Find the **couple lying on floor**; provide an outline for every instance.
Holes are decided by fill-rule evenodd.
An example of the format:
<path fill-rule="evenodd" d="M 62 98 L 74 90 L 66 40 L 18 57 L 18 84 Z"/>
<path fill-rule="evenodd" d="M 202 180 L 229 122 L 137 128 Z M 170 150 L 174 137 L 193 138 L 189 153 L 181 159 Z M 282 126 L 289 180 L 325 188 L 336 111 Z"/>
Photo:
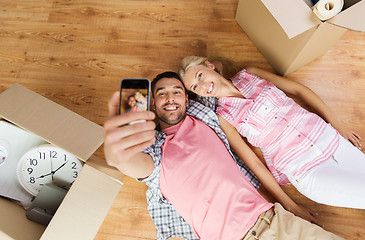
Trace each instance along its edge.
<path fill-rule="evenodd" d="M 341 127 L 326 105 L 311 90 L 293 81 L 255 68 L 247 68 L 240 71 L 229 80 L 222 76 L 223 70 L 219 63 L 198 57 L 185 57 L 179 73 L 167 72 L 158 75 L 152 82 L 152 94 L 151 105 L 154 112 L 137 112 L 118 115 L 119 92 L 114 94 L 109 103 L 109 119 L 105 124 L 105 153 L 108 164 L 117 168 L 126 175 L 145 182 L 148 186 L 147 194 L 148 210 L 156 226 L 158 239 L 166 239 L 175 236 L 187 239 L 342 239 L 322 229 L 315 217 L 315 213 L 295 203 L 281 188 L 279 184 L 292 184 L 304 195 L 317 202 L 329 205 L 365 209 L 365 190 L 363 184 L 365 168 L 365 158 L 360 149 L 359 135 Z M 327 122 L 315 114 L 308 112 L 283 93 L 300 95 L 303 100 L 321 114 Z M 274 204 L 267 202 L 257 191 L 259 184 L 257 177 L 278 202 Z M 241 137 L 246 138 L 249 143 L 261 149 L 269 170 L 265 166 Z M 201 102 L 189 100 L 186 89 L 203 97 Z M 156 114 L 158 121 L 157 131 L 153 120 Z M 147 120 L 141 123 L 128 124 L 137 120 Z"/>

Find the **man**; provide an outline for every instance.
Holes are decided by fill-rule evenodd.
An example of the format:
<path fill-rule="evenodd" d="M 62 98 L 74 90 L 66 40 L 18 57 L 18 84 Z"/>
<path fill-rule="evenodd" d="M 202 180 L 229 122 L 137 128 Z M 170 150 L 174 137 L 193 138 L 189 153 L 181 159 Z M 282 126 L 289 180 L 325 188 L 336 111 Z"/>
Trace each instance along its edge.
<path fill-rule="evenodd" d="M 146 182 L 148 186 L 147 195 L 148 209 L 158 230 L 158 239 L 165 239 L 175 236 L 191 239 L 259 239 L 342 239 L 288 212 L 279 204 L 275 202 L 275 207 L 261 196 L 247 178 L 251 175 L 239 166 L 230 150 L 226 139 L 219 127 L 218 119 L 212 110 L 197 102 L 189 102 L 184 86 L 176 73 L 166 72 L 157 76 L 152 83 L 152 105 L 157 117 L 161 131 L 154 132 L 155 125 L 153 121 L 154 116 L 153 112 L 142 112 L 130 113 L 117 117 L 118 95 L 114 94 L 109 103 L 109 110 L 110 118 L 105 124 L 105 153 L 108 164 L 117 168 L 126 175 Z M 307 219 L 315 221 L 313 217 L 293 202 L 286 196 L 282 200 L 284 206 L 299 215 L 304 215 Z M 145 122 L 131 125 L 129 123 L 138 120 L 146 120 Z M 177 231 L 172 222 L 177 223 L 180 227 Z M 186 225 L 185 221 L 190 224 L 191 228 Z"/>

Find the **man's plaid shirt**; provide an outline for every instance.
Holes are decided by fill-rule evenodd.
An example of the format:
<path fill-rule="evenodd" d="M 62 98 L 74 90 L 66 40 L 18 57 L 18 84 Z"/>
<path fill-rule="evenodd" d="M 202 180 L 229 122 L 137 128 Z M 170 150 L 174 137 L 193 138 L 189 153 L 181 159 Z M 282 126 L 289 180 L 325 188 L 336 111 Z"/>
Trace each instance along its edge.
<path fill-rule="evenodd" d="M 193 230 L 176 211 L 173 207 L 163 196 L 160 189 L 159 183 L 161 156 L 161 146 L 163 145 L 166 135 L 160 131 L 156 131 L 156 140 L 154 144 L 143 151 L 151 156 L 155 165 L 155 169 L 151 175 L 141 181 L 146 182 L 148 187 L 146 194 L 147 198 L 148 210 L 156 227 L 158 240 L 164 240 L 173 237 L 178 237 L 186 239 L 199 239 L 196 235 Z M 260 183 L 253 173 L 230 149 L 228 141 L 224 133 L 220 128 L 218 118 L 212 109 L 215 109 L 216 104 L 216 100 L 211 98 L 203 98 L 199 100 L 201 103 L 196 101 L 190 100 L 187 109 L 187 114 L 197 118 L 212 128 L 222 140 L 225 144 L 231 155 L 244 175 L 247 177 L 257 190 L 260 185 Z M 204 136 L 202 136 L 202 141 L 204 141 Z"/>

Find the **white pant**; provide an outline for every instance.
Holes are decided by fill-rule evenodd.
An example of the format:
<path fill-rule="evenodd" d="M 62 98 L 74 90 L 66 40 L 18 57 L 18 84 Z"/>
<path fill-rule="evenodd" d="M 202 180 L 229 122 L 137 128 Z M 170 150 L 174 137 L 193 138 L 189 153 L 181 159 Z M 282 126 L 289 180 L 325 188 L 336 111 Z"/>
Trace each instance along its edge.
<path fill-rule="evenodd" d="M 355 147 L 347 140 L 341 137 L 338 150 L 334 154 L 331 159 L 313 168 L 296 182 L 296 181 L 289 178 L 298 191 L 310 199 L 316 202 L 328 205 L 342 207 L 365 209 L 365 154 Z"/>

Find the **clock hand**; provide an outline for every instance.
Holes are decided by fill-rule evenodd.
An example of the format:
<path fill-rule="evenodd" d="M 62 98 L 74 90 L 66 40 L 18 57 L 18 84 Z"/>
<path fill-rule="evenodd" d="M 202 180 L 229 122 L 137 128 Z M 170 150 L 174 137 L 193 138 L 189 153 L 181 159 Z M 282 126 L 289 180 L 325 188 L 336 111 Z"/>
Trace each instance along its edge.
<path fill-rule="evenodd" d="M 53 181 L 53 176 L 55 172 L 56 172 L 64 166 L 64 165 L 69 161 L 65 162 L 55 170 L 50 172 L 50 173 L 43 175 L 42 175 L 36 178 L 38 179 L 39 178 L 43 178 L 47 176 L 52 175 L 52 179 Z"/>
<path fill-rule="evenodd" d="M 68 161 L 65 162 L 54 171 L 50 172 L 54 174 L 55 173 L 65 165 Z"/>
<path fill-rule="evenodd" d="M 43 175 L 40 176 L 36 178 L 38 179 L 39 178 L 43 178 L 47 176 L 52 174 L 53 176 L 53 172 Z"/>
<path fill-rule="evenodd" d="M 54 181 L 54 175 L 53 177 L 54 172 L 52 171 L 51 172 L 52 181 Z M 53 169 L 52 162 L 53 164 L 53 160 L 51 159 L 50 163 L 51 161 L 51 170 Z"/>

